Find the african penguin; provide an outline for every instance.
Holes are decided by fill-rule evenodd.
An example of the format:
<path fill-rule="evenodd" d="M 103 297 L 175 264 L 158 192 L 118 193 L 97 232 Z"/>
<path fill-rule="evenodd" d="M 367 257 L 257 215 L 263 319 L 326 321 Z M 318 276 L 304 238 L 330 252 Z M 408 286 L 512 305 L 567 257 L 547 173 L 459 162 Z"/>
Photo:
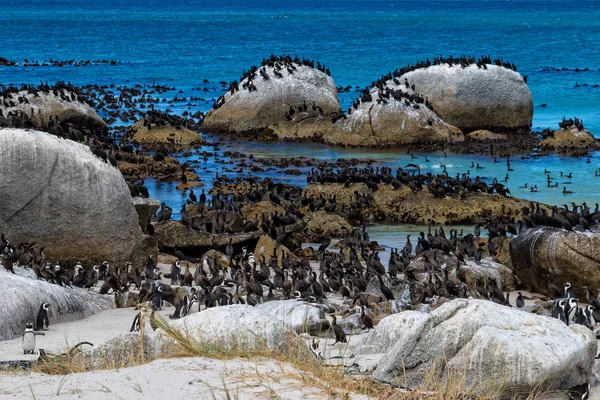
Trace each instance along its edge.
<path fill-rule="evenodd" d="M 50 304 L 46 302 L 44 302 L 40 307 L 39 311 L 37 315 L 36 323 L 36 327 L 35 330 L 39 331 L 43 330 L 47 330 L 49 328 L 49 324 L 48 311 Z"/>
<path fill-rule="evenodd" d="M 590 385 L 587 381 L 586 383 L 572 387 L 568 390 L 569 399 L 574 400 L 587 400 L 589 397 Z"/>
<path fill-rule="evenodd" d="M 171 285 L 175 285 L 179 283 L 181 269 L 179 260 L 178 260 L 172 265 L 171 274 Z"/>
<path fill-rule="evenodd" d="M 130 332 L 140 332 L 141 328 L 144 326 L 146 309 L 144 306 L 136 315 L 136 316 L 133 321 L 132 325 L 130 329 Z"/>
<path fill-rule="evenodd" d="M 163 290 L 162 285 L 158 285 L 155 290 L 152 299 L 152 305 L 156 310 L 160 310 L 162 309 L 163 297 Z"/>
<path fill-rule="evenodd" d="M 564 293 L 566 298 L 568 299 L 575 298 L 575 296 L 571 283 L 567 282 L 564 286 Z"/>
<path fill-rule="evenodd" d="M 34 354 L 36 347 L 36 340 L 35 335 L 45 335 L 42 333 L 38 333 L 34 332 L 32 323 L 27 323 L 25 330 L 22 336 L 22 346 L 24 354 Z"/>

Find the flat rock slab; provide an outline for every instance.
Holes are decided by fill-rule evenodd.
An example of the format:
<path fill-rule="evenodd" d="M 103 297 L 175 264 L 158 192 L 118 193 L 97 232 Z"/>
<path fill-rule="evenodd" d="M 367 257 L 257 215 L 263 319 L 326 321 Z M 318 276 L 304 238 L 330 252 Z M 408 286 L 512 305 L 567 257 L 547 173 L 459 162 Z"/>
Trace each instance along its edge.
<path fill-rule="evenodd" d="M 259 232 L 243 233 L 233 235 L 225 234 L 214 234 L 193 230 L 176 221 L 169 221 L 164 223 L 158 223 L 154 225 L 156 238 L 163 246 L 172 248 L 209 247 L 216 245 L 220 247 L 227 246 L 231 237 L 233 245 L 251 241 L 257 241 L 260 237 L 262 233 Z"/>

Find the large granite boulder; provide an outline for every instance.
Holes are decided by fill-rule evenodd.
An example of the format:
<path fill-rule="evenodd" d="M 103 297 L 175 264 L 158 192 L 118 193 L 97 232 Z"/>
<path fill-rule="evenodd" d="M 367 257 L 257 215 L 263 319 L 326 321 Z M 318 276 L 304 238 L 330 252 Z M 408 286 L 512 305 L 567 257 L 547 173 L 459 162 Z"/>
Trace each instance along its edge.
<path fill-rule="evenodd" d="M 351 108 L 347 116 L 339 120 L 328 130 L 323 139 L 327 144 L 350 146 L 379 146 L 402 145 L 434 143 L 455 142 L 464 140 L 462 132 L 457 128 L 445 122 L 424 104 L 415 102 L 399 96 L 386 98 L 385 102 L 378 102 L 379 91 L 375 88 L 371 93 L 371 101 L 361 101 L 357 108 Z"/>
<path fill-rule="evenodd" d="M 0 266 L 0 280 L 4 288 L 0 292 L 0 301 L 2 305 L 0 309 L 0 340 L 7 340 L 23 333 L 26 324 L 30 322 L 35 323 L 38 312 L 42 303 L 47 301 L 51 306 L 49 310 L 49 317 L 50 325 L 83 319 L 103 310 L 114 308 L 114 301 L 113 296 L 106 296 L 78 288 L 67 288 L 36 279 L 31 270 L 27 270 L 16 267 L 14 275 Z"/>
<path fill-rule="evenodd" d="M 466 67 L 455 65 L 442 64 L 414 70 L 403 75 L 398 79 L 402 84 L 406 79 L 410 85 L 415 85 L 415 91 L 429 100 L 433 106 L 433 110 L 447 123 L 457 127 L 466 133 L 480 129 L 485 129 L 506 131 L 529 130 L 532 124 L 533 110 L 532 94 L 522 76 L 517 72 L 507 68 L 488 64 L 483 68 L 473 64 Z"/>
<path fill-rule="evenodd" d="M 579 130 L 576 126 L 572 126 L 569 128 L 564 128 L 554 131 L 552 135 L 541 142 L 541 146 L 545 148 L 587 148 L 594 147 L 596 143 L 595 137 L 586 129 Z"/>
<path fill-rule="evenodd" d="M 1 129 L 0 134 L 0 205 L 0 229 L 13 243 L 32 242 L 45 247 L 46 259 L 78 261 L 100 264 L 105 260 L 118 264 L 130 261 L 135 265 L 144 260 L 139 251 L 142 233 L 128 187 L 118 169 L 104 162 L 93 154 L 87 146 L 37 131 L 27 131 L 16 129 Z"/>
<path fill-rule="evenodd" d="M 199 342 L 216 345 L 224 351 L 241 349 L 245 351 L 262 350 L 267 349 L 286 353 L 292 350 L 297 350 L 300 345 L 296 334 L 279 319 L 254 307 L 246 305 L 231 305 L 222 307 L 210 308 L 175 321 L 171 321 L 171 326 L 179 330 Z"/>
<path fill-rule="evenodd" d="M 600 267 L 600 233 L 579 232 L 553 228 L 536 228 L 527 230 L 510 240 L 509 247 L 512 267 L 515 273 L 521 281 L 535 292 L 550 294 L 548 285 L 551 281 L 562 288 L 564 283 L 570 282 L 580 298 L 585 298 L 583 286 L 594 288 L 600 287 L 600 276 L 598 272 Z"/>
<path fill-rule="evenodd" d="M 557 319 L 535 315 L 488 301 L 459 299 L 446 303 L 423 318 L 408 318 L 400 320 L 402 313 L 387 318 L 395 318 L 394 331 L 404 331 L 401 336 L 379 361 L 373 377 L 388 383 L 401 383 L 409 387 L 420 386 L 431 373 L 439 374 L 439 379 L 464 376 L 466 387 L 475 390 L 483 390 L 491 384 L 513 391 L 529 392 L 535 389 L 544 390 L 550 389 L 563 390 L 586 382 L 592 371 L 597 348 L 596 338 L 592 331 L 580 325 L 568 326 Z M 372 351 L 381 350 L 377 345 Z"/>
<path fill-rule="evenodd" d="M 246 78 L 239 83 L 239 90 L 227 92 L 218 108 L 214 108 L 204 117 L 203 128 L 208 131 L 222 133 L 233 133 L 260 132 L 265 137 L 284 139 L 298 139 L 320 137 L 332 124 L 332 117 L 341 113 L 336 86 L 332 78 L 316 69 L 291 62 L 294 69 L 291 74 L 286 67 L 276 72 L 282 77 L 275 76 L 274 67 L 266 66 L 261 68 L 270 77 L 266 80 L 257 70 L 255 79 Z M 249 80 L 255 89 L 250 91 Z M 290 107 L 295 111 L 290 115 Z"/>
<path fill-rule="evenodd" d="M 184 147 L 188 147 L 192 145 L 206 143 L 206 140 L 198 133 L 183 127 L 177 127 L 169 125 L 158 125 L 151 124 L 149 128 L 146 122 L 144 125 L 144 120 L 137 120 L 129 129 L 128 134 L 132 142 L 150 146 L 165 145 L 172 145 Z"/>
<path fill-rule="evenodd" d="M 0 102 L 0 108 L 6 118 L 9 112 L 21 111 L 31 118 L 33 113 L 33 120 L 38 130 L 47 130 L 49 119 L 51 117 L 58 120 L 63 125 L 70 123 L 79 128 L 98 129 L 103 130 L 108 127 L 104 121 L 91 106 L 78 100 L 77 94 L 64 89 L 57 92 L 58 96 L 52 92 L 46 93 L 40 91 L 36 95 L 27 91 L 21 91 L 17 93 L 8 94 L 7 101 L 9 105 L 11 100 L 15 105 L 7 107 L 4 102 Z M 27 103 L 18 101 L 18 97 L 27 99 Z"/>
<path fill-rule="evenodd" d="M 256 308 L 266 313 L 274 316 L 281 320 L 289 327 L 298 333 L 308 333 L 312 335 L 317 335 L 328 330 L 330 326 L 329 322 L 326 318 L 323 309 L 316 305 L 305 302 L 301 302 L 296 300 L 275 300 L 256 305 Z"/>

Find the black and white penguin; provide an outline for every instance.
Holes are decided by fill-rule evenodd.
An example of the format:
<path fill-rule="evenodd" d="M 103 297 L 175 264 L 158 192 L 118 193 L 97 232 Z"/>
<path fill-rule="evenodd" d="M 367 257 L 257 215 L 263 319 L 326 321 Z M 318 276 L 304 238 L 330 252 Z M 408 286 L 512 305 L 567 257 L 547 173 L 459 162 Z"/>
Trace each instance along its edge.
<path fill-rule="evenodd" d="M 561 300 L 557 302 L 555 307 L 551 314 L 553 318 L 555 318 L 559 319 L 564 322 L 567 323 L 566 314 L 565 312 L 566 302 L 565 300 Z"/>
<path fill-rule="evenodd" d="M 589 397 L 590 385 L 587 381 L 586 383 L 579 385 L 573 387 L 569 389 L 568 393 L 569 397 L 570 400 L 587 400 Z"/>
<path fill-rule="evenodd" d="M 136 316 L 133 321 L 132 325 L 130 329 L 130 332 L 140 332 L 142 326 L 143 327 L 144 326 L 146 309 L 144 306 L 136 315 Z"/>
<path fill-rule="evenodd" d="M 577 301 L 573 298 L 569 298 L 566 303 L 565 309 L 565 313 L 567 320 L 567 325 L 570 325 L 568 324 L 575 321 L 575 319 L 576 313 L 578 309 L 578 305 Z"/>
<path fill-rule="evenodd" d="M 180 275 L 181 271 L 180 262 L 178 259 L 172 266 L 171 269 L 171 285 L 175 285 L 179 283 L 180 279 Z"/>
<path fill-rule="evenodd" d="M 49 328 L 49 324 L 48 311 L 50 304 L 46 302 L 44 302 L 40 307 L 36 320 L 36 326 L 35 330 L 39 331 L 43 330 L 47 330 Z"/>
<path fill-rule="evenodd" d="M 41 333 L 34 332 L 33 325 L 32 323 L 27 323 L 25 330 L 22 337 L 22 346 L 24 354 L 34 354 L 36 347 L 36 335 L 45 335 Z"/>
<path fill-rule="evenodd" d="M 110 265 L 109 265 L 108 261 L 104 261 L 99 271 L 99 279 L 104 280 L 105 280 L 109 272 Z"/>
<path fill-rule="evenodd" d="M 162 309 L 163 297 L 163 290 L 162 285 L 158 284 L 156 288 L 153 295 L 152 302 L 152 306 L 153 306 L 155 310 L 160 310 Z"/>
<path fill-rule="evenodd" d="M 589 326 L 595 326 L 598 321 L 596 319 L 594 315 L 595 307 L 592 305 L 588 305 L 585 310 L 584 312 L 586 319 L 586 325 Z"/>
<path fill-rule="evenodd" d="M 523 297 L 521 292 L 518 292 L 518 297 L 516 299 L 516 304 L 517 308 L 523 308 L 525 304 L 524 301 Z"/>
<path fill-rule="evenodd" d="M 564 294 L 567 299 L 575 298 L 575 296 L 571 283 L 567 282 L 564 286 Z"/>

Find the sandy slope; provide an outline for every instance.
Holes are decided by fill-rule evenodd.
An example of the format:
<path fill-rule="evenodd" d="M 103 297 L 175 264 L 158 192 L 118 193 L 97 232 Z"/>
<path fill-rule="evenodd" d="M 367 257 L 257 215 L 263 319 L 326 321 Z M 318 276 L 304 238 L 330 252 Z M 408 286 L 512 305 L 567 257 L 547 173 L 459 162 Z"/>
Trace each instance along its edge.
<path fill-rule="evenodd" d="M 289 364 L 276 362 L 272 360 L 247 360 L 243 359 L 221 360 L 196 357 L 152 361 L 146 365 L 118 370 L 98 371 L 60 376 L 54 376 L 38 374 L 0 375 L 0 398 L 21 399 L 42 399 L 59 397 L 61 399 L 142 399 L 146 400 L 187 399 L 226 399 L 228 392 L 231 399 L 294 399 L 313 400 L 334 398 L 367 399 L 363 396 L 352 395 L 345 397 L 340 393 L 333 393 L 303 380 L 299 372 Z"/>

